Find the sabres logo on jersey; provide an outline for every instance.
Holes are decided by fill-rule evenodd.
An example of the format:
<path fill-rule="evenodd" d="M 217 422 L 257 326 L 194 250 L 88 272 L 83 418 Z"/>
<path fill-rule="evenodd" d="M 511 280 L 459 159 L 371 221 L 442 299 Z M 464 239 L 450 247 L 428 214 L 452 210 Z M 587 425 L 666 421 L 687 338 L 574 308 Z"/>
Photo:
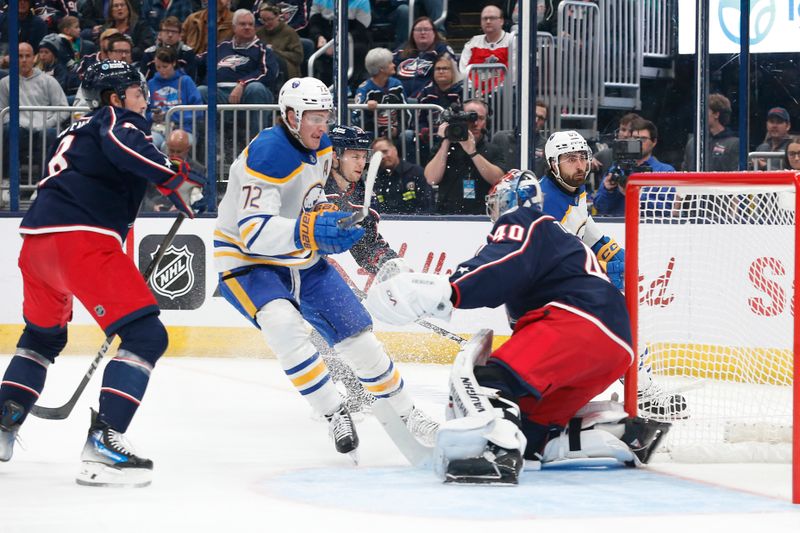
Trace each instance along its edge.
<path fill-rule="evenodd" d="M 312 211 L 318 203 L 327 201 L 322 184 L 316 182 L 303 198 L 303 211 L 305 212 Z"/>

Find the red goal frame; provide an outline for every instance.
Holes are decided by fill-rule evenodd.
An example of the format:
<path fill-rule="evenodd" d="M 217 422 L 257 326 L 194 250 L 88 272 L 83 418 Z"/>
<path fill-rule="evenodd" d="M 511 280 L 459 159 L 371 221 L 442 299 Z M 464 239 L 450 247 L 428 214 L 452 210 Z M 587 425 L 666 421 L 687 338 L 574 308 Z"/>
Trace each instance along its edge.
<path fill-rule="evenodd" d="M 800 173 L 788 171 L 772 172 L 689 172 L 633 174 L 629 179 L 626 187 L 625 210 L 625 238 L 626 258 L 625 273 L 626 301 L 630 317 L 632 333 L 632 344 L 635 360 L 626 373 L 624 403 L 630 416 L 637 415 L 638 325 L 638 282 L 639 268 L 637 251 L 639 247 L 639 199 L 641 188 L 647 186 L 711 186 L 730 185 L 739 186 L 774 185 L 793 186 L 795 190 L 795 217 L 794 288 L 792 298 L 795 311 L 793 338 L 794 363 L 793 368 L 793 398 L 792 415 L 793 419 L 792 470 L 792 502 L 800 505 L 800 384 L 800 359 L 797 355 L 800 351 L 800 278 L 800 240 L 797 233 L 798 219 L 800 212 Z"/>

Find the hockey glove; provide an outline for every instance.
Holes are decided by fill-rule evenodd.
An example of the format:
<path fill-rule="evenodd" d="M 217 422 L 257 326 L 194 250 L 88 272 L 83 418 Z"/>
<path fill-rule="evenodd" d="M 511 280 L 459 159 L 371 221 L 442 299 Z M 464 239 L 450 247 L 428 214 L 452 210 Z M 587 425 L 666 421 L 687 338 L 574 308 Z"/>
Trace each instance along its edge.
<path fill-rule="evenodd" d="M 363 237 L 365 231 L 363 227 L 355 226 L 344 228 L 339 227 L 338 221 L 351 215 L 350 214 L 337 211 L 326 211 L 318 212 L 304 212 L 297 220 L 294 232 L 295 245 L 299 248 L 318 251 L 324 254 L 333 254 L 343 252 L 349 249 Z"/>
<path fill-rule="evenodd" d="M 157 185 L 157 190 L 171 201 L 177 209 L 185 214 L 190 218 L 194 218 L 196 213 L 194 205 L 203 199 L 202 191 L 203 183 L 196 174 L 191 176 L 189 174 L 189 167 L 186 162 L 178 159 L 174 159 L 170 161 L 177 169 L 173 177 L 161 184 Z"/>
<path fill-rule="evenodd" d="M 372 286 L 369 292 L 365 303 L 366 307 L 374 317 L 383 322 L 391 324 L 403 325 L 424 317 L 432 317 L 449 319 L 453 309 L 450 299 L 452 290 L 448 279 L 443 276 L 421 273 L 407 273 L 398 274 L 387 280 Z"/>
<path fill-rule="evenodd" d="M 609 278 L 616 288 L 623 292 L 624 289 L 624 278 L 625 256 L 624 251 L 615 240 L 605 235 L 593 245 L 592 249 Z"/>

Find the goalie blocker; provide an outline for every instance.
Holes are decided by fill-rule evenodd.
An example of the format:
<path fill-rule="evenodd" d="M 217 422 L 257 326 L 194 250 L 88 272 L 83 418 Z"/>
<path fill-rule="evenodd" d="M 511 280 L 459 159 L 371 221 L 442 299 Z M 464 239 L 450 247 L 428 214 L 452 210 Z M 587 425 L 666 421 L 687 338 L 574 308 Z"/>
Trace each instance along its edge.
<path fill-rule="evenodd" d="M 577 412 L 565 428 L 553 425 L 545 439 L 528 440 L 523 429 L 524 425 L 518 405 L 494 387 L 498 373 L 486 365 L 491 347 L 492 330 L 482 330 L 460 351 L 452 368 L 450 380 L 450 399 L 447 412 L 448 421 L 439 428 L 434 460 L 436 472 L 446 482 L 468 484 L 489 484 L 512 485 L 517 483 L 524 464 L 523 457 L 545 464 L 588 464 L 620 462 L 628 466 L 638 466 L 647 462 L 669 429 L 670 424 L 636 417 L 627 417 L 622 405 L 615 401 L 591 402 Z"/>

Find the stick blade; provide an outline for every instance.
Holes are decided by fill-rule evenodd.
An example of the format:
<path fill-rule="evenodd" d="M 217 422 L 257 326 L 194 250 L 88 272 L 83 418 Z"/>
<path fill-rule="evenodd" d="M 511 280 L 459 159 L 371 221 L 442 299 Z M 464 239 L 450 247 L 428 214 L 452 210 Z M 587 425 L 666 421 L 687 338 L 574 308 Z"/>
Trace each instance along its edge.
<path fill-rule="evenodd" d="M 425 469 L 431 468 L 433 463 L 433 448 L 425 445 L 418 441 L 408 429 L 406 425 L 386 399 L 378 399 L 373 403 L 372 410 L 374 415 L 380 422 L 388 435 L 400 451 L 413 466 Z"/>

